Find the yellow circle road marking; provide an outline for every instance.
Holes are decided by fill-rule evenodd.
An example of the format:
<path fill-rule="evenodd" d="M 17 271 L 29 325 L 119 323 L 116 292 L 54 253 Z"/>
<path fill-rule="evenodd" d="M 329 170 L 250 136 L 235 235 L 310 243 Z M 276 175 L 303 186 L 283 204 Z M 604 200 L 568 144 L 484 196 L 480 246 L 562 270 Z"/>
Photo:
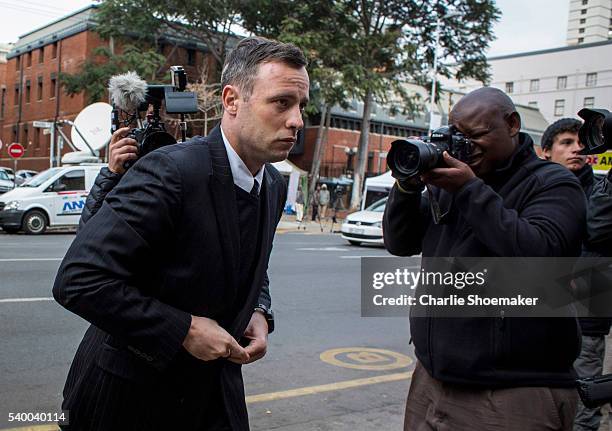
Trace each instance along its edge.
<path fill-rule="evenodd" d="M 354 347 L 352 348 L 341 348 L 328 350 L 320 354 L 320 359 L 329 364 L 345 368 L 364 370 L 382 371 L 408 367 L 413 361 L 411 357 L 393 351 L 374 348 L 364 348 Z"/>

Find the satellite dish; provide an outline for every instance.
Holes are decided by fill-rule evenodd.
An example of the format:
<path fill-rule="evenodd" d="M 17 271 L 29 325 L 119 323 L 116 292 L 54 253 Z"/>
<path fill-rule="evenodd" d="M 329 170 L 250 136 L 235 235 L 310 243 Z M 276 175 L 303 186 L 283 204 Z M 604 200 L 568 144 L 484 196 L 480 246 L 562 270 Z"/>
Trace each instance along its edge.
<path fill-rule="evenodd" d="M 72 142 L 79 150 L 89 152 L 88 144 L 96 152 L 108 142 L 111 137 L 111 116 L 112 108 L 110 104 L 99 102 L 90 105 L 83 109 L 77 116 L 71 130 L 71 138 Z M 87 144 L 83 139 L 87 140 Z"/>

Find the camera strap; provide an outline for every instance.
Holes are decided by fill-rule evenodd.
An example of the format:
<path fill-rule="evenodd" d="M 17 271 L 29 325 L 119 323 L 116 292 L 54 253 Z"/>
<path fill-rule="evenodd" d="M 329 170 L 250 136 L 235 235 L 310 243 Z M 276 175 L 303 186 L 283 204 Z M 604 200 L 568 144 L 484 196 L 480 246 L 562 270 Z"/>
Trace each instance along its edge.
<path fill-rule="evenodd" d="M 440 224 L 442 220 L 449 212 L 442 213 L 441 209 L 437 200 L 433 194 L 429 184 L 425 184 L 427 190 L 429 202 L 430 209 L 433 221 L 436 225 Z"/>

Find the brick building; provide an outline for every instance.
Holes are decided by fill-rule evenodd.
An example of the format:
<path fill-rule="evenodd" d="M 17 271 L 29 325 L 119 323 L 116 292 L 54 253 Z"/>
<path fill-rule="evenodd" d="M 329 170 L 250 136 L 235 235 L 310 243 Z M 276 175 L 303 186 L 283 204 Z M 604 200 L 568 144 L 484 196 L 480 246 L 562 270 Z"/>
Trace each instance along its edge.
<path fill-rule="evenodd" d="M 59 73 L 75 73 L 95 48 L 110 43 L 101 39 L 93 30 L 96 5 L 91 5 L 22 36 L 7 55 L 6 76 L 2 75 L 2 65 L 0 61 L 0 88 L 4 88 L 0 120 L 0 138 L 4 143 L 19 142 L 26 148 L 25 156 L 19 161 L 19 168 L 41 170 L 50 167 L 51 137 L 41 129 L 33 127 L 33 121 L 73 120 L 80 111 L 87 106 L 87 96 L 83 94 L 67 96 L 58 80 Z M 354 100 L 349 109 L 345 111 L 337 107 L 332 108 L 331 127 L 326 141 L 320 172 L 321 176 L 334 177 L 350 172 L 356 165 L 356 151 L 359 139 L 363 105 Z M 412 118 L 390 114 L 379 106 L 375 106 L 372 113 L 367 175 L 375 175 L 386 171 L 386 156 L 391 142 L 399 137 L 424 134 L 428 128 L 426 112 L 422 117 Z M 214 69 L 215 61 L 202 43 L 168 38 L 168 43 L 162 41 L 159 48 L 168 58 L 166 65 L 179 64 L 185 66 L 191 82 L 199 77 L 202 65 L 206 64 Z M 307 118 L 303 139 L 290 156 L 290 160 L 306 171 L 310 171 L 318 128 L 319 118 Z M 12 160 L 7 157 L 6 145 L 0 151 L 0 166 L 12 166 Z M 417 90 L 426 98 L 428 92 L 420 86 Z M 63 149 L 62 155 L 72 150 L 67 144 Z M 64 132 L 69 135 L 69 127 L 65 126 Z M 120 51 L 121 46 L 114 46 L 115 51 Z M 202 131 L 193 130 L 194 135 Z"/>
<path fill-rule="evenodd" d="M 87 95 L 81 93 L 70 97 L 65 93 L 58 79 L 60 73 L 76 73 L 86 59 L 90 57 L 93 49 L 104 45 L 108 46 L 111 42 L 102 40 L 93 30 L 95 24 L 93 18 L 97 6 L 91 5 L 45 26 L 22 35 L 8 54 L 6 64 L 0 66 L 0 88 L 4 88 L 1 109 L 3 114 L 0 119 L 0 138 L 4 143 L 19 142 L 25 147 L 25 156 L 19 160 L 19 168 L 41 170 L 48 168 L 51 163 L 50 156 L 51 148 L 50 135 L 44 133 L 43 129 L 33 127 L 33 121 L 74 120 L 78 113 L 88 105 Z M 160 51 L 168 55 L 167 66 L 174 64 L 183 64 L 191 80 L 199 78 L 201 64 L 214 64 L 212 56 L 207 54 L 204 45 L 197 43 L 183 43 L 175 50 L 171 44 L 161 42 Z M 12 159 L 7 158 L 6 145 L 0 151 L 0 166 L 12 166 Z M 63 149 L 62 154 L 73 151 L 67 144 Z M 115 51 L 120 52 L 121 46 L 114 46 Z M 69 127 L 65 126 L 64 132 L 69 135 Z M 1 73 L 6 68 L 5 76 Z"/>

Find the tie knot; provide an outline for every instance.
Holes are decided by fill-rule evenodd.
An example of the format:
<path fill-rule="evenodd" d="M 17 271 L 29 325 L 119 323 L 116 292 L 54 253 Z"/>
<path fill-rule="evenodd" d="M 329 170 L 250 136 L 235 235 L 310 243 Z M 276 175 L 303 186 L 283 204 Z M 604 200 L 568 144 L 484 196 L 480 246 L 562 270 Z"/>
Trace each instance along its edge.
<path fill-rule="evenodd" d="M 255 179 L 254 178 L 254 183 L 250 193 L 252 197 L 258 198 L 259 196 L 259 184 L 257 180 Z"/>

